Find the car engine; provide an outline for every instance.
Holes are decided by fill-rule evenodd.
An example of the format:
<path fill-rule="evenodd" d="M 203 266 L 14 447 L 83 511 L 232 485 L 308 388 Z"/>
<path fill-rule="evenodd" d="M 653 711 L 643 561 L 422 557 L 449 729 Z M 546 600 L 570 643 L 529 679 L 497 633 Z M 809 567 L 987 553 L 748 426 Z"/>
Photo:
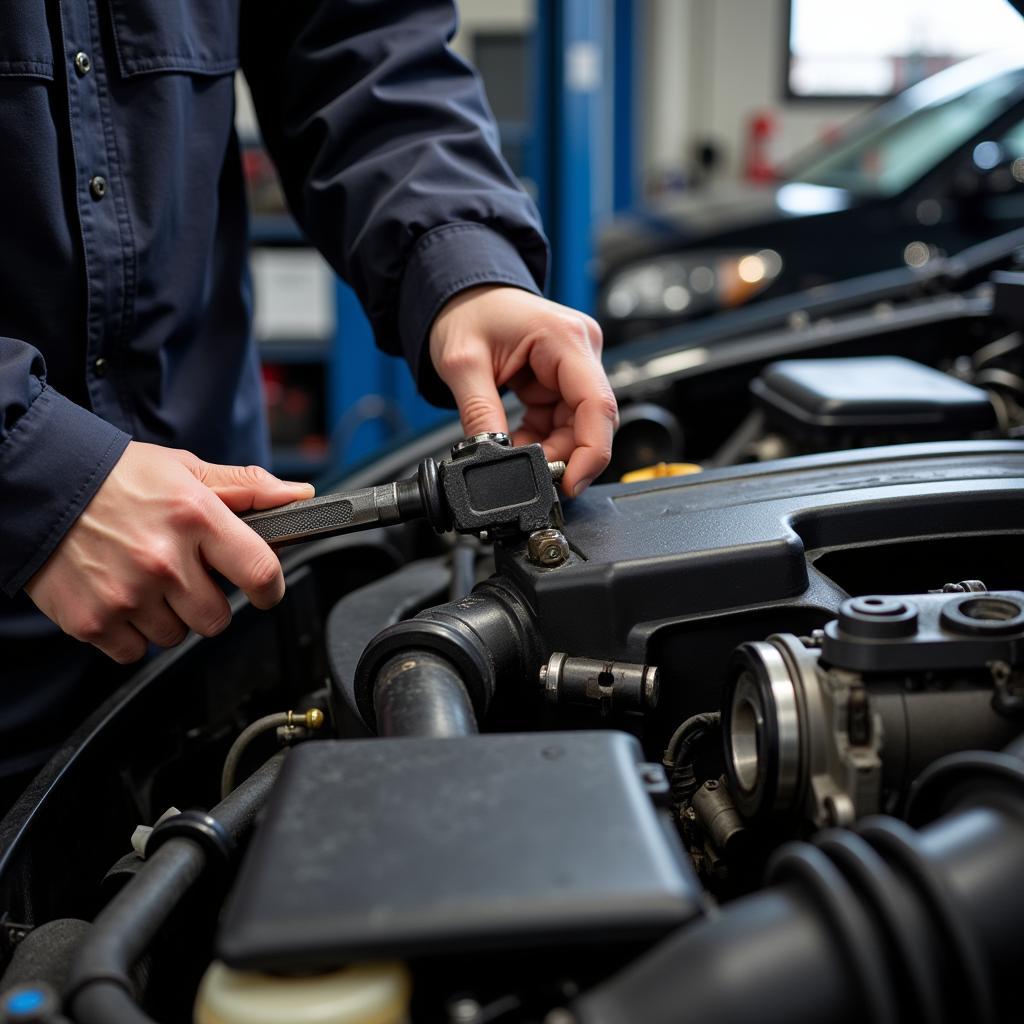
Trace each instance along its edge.
<path fill-rule="evenodd" d="M 1024 440 L 1024 283 L 1016 236 L 910 279 L 863 282 L 842 294 L 807 295 L 614 356 L 623 422 L 609 479 L 563 507 L 544 529 L 439 536 L 421 522 L 316 540 L 283 553 L 289 593 L 273 613 L 258 613 L 236 596 L 231 630 L 160 656 L 115 692 L 54 758 L 0 825 L 0 960 L 9 1021 L 396 1024 L 771 1022 L 1019 1021 L 1016 971 L 1024 939 Z M 424 438 L 347 481 L 354 487 L 392 478 L 458 437 L 449 429 Z"/>

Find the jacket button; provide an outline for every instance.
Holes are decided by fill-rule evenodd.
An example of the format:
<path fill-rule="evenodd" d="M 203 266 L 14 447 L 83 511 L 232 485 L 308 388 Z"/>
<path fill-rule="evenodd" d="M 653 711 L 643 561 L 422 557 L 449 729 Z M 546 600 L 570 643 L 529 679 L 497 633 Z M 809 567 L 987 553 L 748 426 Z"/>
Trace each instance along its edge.
<path fill-rule="evenodd" d="M 108 186 L 105 178 L 97 175 L 91 178 L 89 184 L 90 193 L 95 200 L 100 200 L 106 195 Z"/>
<path fill-rule="evenodd" d="M 92 67 L 90 57 L 84 52 L 79 51 L 74 58 L 74 67 L 79 77 L 83 77 L 89 73 Z"/>
<path fill-rule="evenodd" d="M 93 364 L 94 373 L 98 377 L 105 377 L 109 366 L 107 358 L 101 356 L 96 359 Z"/>

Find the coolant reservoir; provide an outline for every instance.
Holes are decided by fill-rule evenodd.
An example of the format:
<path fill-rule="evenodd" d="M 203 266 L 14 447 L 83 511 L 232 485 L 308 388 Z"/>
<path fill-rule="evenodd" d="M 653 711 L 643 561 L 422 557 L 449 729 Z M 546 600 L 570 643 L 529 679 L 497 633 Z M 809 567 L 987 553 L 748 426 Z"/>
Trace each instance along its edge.
<path fill-rule="evenodd" d="M 194 1015 L 195 1024 L 369 1024 L 407 1024 L 411 983 L 407 969 L 401 963 L 376 963 L 358 964 L 329 973 L 306 976 L 281 976 L 234 970 L 215 960 L 206 972 L 199 988 Z"/>

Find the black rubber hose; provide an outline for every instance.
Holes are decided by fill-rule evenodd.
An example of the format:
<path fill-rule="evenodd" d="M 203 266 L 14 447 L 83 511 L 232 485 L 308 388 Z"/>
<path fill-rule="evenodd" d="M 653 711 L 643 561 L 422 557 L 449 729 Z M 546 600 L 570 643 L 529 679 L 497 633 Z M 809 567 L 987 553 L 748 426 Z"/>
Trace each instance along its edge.
<path fill-rule="evenodd" d="M 98 979 L 76 994 L 73 1005 L 73 1020 L 78 1024 L 137 1024 L 156 1024 L 156 1022 L 139 1007 L 130 993 L 118 981 Z"/>
<path fill-rule="evenodd" d="M 192 888 L 207 866 L 207 853 L 201 845 L 185 837 L 172 837 L 159 847 L 125 886 L 97 916 L 72 965 L 66 992 L 66 1002 L 77 1024 L 141 1024 L 150 1020 L 133 1002 L 131 970 L 185 894 Z M 270 759 L 210 812 L 235 840 L 247 833 L 271 790 L 284 757 L 284 751 Z M 121 995 L 112 994 L 112 989 L 120 989 Z"/>
<path fill-rule="evenodd" d="M 383 665 L 378 673 L 373 692 L 374 706 L 378 730 L 381 736 L 449 737 L 470 735 L 478 731 L 471 700 L 457 669 L 444 657 L 425 651 L 410 650 L 394 656 Z"/>
<path fill-rule="evenodd" d="M 821 1024 L 850 1024 L 883 1016 L 899 1019 L 905 978 L 901 957 L 884 954 L 911 945 L 922 955 L 914 960 L 914 984 L 932 984 L 937 998 L 918 1008 L 912 1020 L 934 1020 L 939 1006 L 944 1020 L 1019 1021 L 1019 950 L 1024 947 L 1024 894 L 1020 866 L 1024 853 L 1024 767 L 999 754 L 1008 770 L 999 776 L 991 766 L 992 754 L 979 751 L 973 783 L 965 787 L 966 799 L 918 832 L 899 820 L 876 817 L 864 821 L 861 840 L 844 844 L 841 856 L 835 856 L 837 839 L 848 834 L 838 829 L 822 834 L 820 847 L 795 843 L 775 861 L 776 886 L 734 902 L 718 916 L 686 928 L 577 1000 L 572 1007 L 578 1024 L 676 1024 L 684 1020 L 714 1019 L 717 1024 Z M 895 880 L 909 904 L 910 913 L 878 913 L 877 901 Z M 864 876 L 884 862 L 877 886 L 864 886 Z M 965 755 L 954 756 L 959 771 L 965 774 Z"/>
<path fill-rule="evenodd" d="M 78 948 L 88 933 L 90 926 L 88 922 L 78 919 L 66 918 L 53 920 L 34 927 L 14 948 L 9 965 L 0 978 L 0 992 L 25 984 L 44 982 L 49 985 L 58 993 L 64 990 L 71 964 Z"/>
<path fill-rule="evenodd" d="M 353 692 L 356 713 L 371 731 L 382 732 L 376 720 L 376 686 L 386 663 L 402 655 L 428 652 L 453 666 L 469 696 L 476 718 L 482 721 L 497 690 L 521 685 L 525 679 L 536 679 L 536 673 L 550 655 L 531 607 L 512 582 L 496 575 L 476 586 L 469 598 L 428 609 L 382 630 L 366 647 L 356 667 Z"/>
<path fill-rule="evenodd" d="M 1024 734 L 1023 734 L 1012 741 L 1005 747 L 1003 752 L 1011 756 L 1024 761 Z"/>
<path fill-rule="evenodd" d="M 847 1024 L 857 1018 L 859 1003 L 853 980 L 827 920 L 817 913 L 815 903 L 795 884 L 773 888 L 743 899 L 742 910 L 728 908 L 718 916 L 691 924 L 619 973 L 578 999 L 572 1008 L 579 1024 L 678 1024 L 685 1021 L 713 1021 L 718 1024 Z M 830 1014 L 841 1008 L 850 1012 Z"/>

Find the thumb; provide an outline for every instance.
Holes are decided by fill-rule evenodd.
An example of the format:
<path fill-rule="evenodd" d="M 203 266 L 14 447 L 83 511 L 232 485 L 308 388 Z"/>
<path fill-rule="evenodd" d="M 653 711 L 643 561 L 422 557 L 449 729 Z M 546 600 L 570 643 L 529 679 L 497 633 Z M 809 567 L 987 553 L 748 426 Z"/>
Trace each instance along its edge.
<path fill-rule="evenodd" d="M 467 436 L 487 432 L 508 432 L 507 418 L 497 387 L 488 347 L 485 342 L 478 346 L 463 352 L 457 360 L 446 359 L 444 353 L 439 360 L 438 373 L 451 390 L 457 404 L 463 429 Z"/>
<path fill-rule="evenodd" d="M 220 499 L 234 512 L 271 508 L 293 501 L 313 497 L 316 491 L 311 484 L 281 480 L 261 467 L 253 465 L 245 466 L 220 465 L 200 462 L 193 470 L 198 479 L 217 494 Z"/>

